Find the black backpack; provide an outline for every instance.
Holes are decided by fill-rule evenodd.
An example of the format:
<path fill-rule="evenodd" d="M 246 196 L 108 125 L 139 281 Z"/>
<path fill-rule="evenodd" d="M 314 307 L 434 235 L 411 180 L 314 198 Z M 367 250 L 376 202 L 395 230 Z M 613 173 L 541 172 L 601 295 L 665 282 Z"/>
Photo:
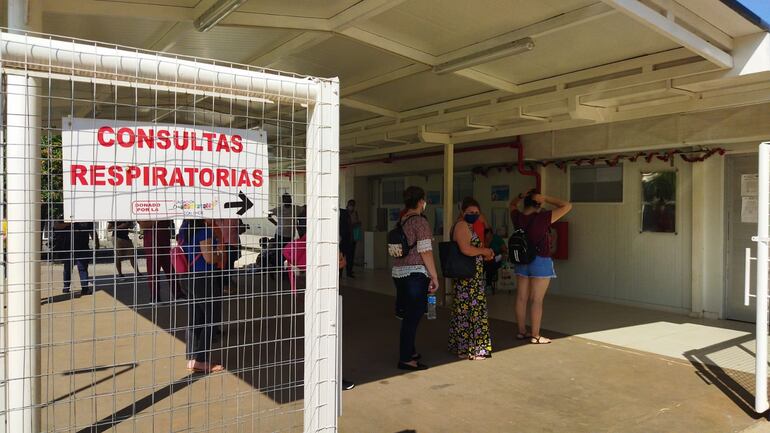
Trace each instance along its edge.
<path fill-rule="evenodd" d="M 415 247 L 416 243 L 409 245 L 408 240 L 403 228 L 408 220 L 419 215 L 411 215 L 402 222 L 400 219 L 395 228 L 388 232 L 387 238 L 388 246 L 388 253 L 391 257 L 398 258 L 402 258 L 407 256 L 411 250 L 411 249 Z"/>
<path fill-rule="evenodd" d="M 530 226 L 534 220 L 534 217 L 525 228 L 517 227 L 513 232 L 508 241 L 508 251 L 509 261 L 514 264 L 524 265 L 532 263 L 535 259 L 537 255 L 537 249 L 531 244 L 527 233 Z"/>

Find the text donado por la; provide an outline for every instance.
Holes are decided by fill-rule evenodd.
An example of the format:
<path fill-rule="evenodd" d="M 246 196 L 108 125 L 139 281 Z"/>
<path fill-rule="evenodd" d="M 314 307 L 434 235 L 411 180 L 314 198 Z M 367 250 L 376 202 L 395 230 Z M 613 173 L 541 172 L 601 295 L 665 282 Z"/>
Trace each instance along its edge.
<path fill-rule="evenodd" d="M 117 165 L 92 165 L 72 164 L 70 172 L 70 185 L 100 186 L 130 186 L 134 185 L 174 187 L 194 187 L 198 186 L 209 187 L 213 186 L 222 187 L 261 187 L 263 183 L 262 170 L 258 169 L 249 170 L 245 169 L 181 167 L 143 166 L 129 165 L 125 166 Z"/>

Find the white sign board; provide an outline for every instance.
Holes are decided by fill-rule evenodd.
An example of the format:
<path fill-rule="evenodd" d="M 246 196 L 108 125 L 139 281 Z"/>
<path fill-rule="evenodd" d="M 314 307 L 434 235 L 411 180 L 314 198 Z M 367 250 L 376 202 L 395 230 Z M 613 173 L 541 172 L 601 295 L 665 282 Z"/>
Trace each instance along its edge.
<path fill-rule="evenodd" d="M 269 177 L 266 133 L 261 131 L 186 125 L 176 125 L 94 119 L 64 118 L 63 123 L 64 220 L 73 221 L 125 220 L 148 220 L 182 218 L 246 218 L 265 217 L 268 211 Z"/>

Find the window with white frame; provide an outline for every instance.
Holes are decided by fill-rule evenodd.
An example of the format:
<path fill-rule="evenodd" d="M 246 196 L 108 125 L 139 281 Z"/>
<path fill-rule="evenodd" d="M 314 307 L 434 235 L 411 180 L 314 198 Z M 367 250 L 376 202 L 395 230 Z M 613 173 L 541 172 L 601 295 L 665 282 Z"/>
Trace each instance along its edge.
<path fill-rule="evenodd" d="M 623 199 L 623 169 L 622 165 L 612 167 L 608 166 L 574 166 L 570 168 L 570 201 L 577 203 L 622 203 Z"/>

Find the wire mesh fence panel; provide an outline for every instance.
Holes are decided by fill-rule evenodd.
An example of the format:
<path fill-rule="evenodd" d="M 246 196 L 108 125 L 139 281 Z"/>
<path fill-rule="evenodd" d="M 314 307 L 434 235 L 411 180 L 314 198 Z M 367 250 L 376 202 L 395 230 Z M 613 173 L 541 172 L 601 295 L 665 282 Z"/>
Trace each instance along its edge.
<path fill-rule="evenodd" d="M 147 52 L 38 35 L 20 35 L 0 32 L 0 60 L 3 66 L 4 264 L 6 314 L 3 381 L 7 398 L 1 414 L 8 419 L 8 432 L 288 432 L 307 431 L 307 406 L 318 430 L 337 424 L 316 413 L 328 404 L 336 408 L 336 375 L 314 375 L 312 404 L 305 399 L 307 365 L 335 364 L 334 331 L 321 335 L 315 325 L 306 334 L 306 323 L 317 323 L 324 309 L 312 307 L 313 318 L 306 317 L 306 295 L 322 301 L 336 288 L 336 257 L 327 257 L 336 245 L 335 208 L 325 204 L 336 197 L 336 165 L 310 152 L 327 152 L 337 158 L 336 126 L 336 82 L 192 58 L 170 57 Z M 313 169 L 316 185 L 307 173 L 309 158 L 328 162 Z"/>

